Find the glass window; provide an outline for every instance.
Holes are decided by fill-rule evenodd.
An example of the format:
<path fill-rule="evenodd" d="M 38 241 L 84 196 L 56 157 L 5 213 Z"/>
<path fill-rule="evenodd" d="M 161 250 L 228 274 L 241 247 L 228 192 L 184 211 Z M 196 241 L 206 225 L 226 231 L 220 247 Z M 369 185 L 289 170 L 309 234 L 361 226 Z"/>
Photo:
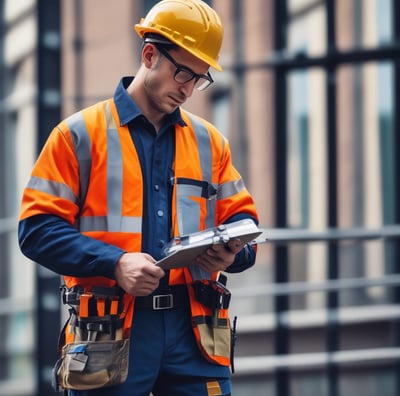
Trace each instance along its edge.
<path fill-rule="evenodd" d="M 353 0 L 339 0 L 337 3 L 336 25 L 337 37 L 337 45 L 340 50 L 348 50 L 361 47 L 368 48 L 372 48 L 393 42 L 393 13 L 391 0 L 373 0 L 369 1 Z"/>
<path fill-rule="evenodd" d="M 159 2 L 159 0 L 146 0 L 144 1 L 145 5 L 145 13 L 147 13 L 155 4 Z"/>
<path fill-rule="evenodd" d="M 378 395 L 387 396 L 398 396 L 398 372 L 395 366 L 391 365 L 382 365 L 360 370 L 350 370 L 342 373 L 340 381 L 340 395 L 353 395 L 374 396 Z"/>
<path fill-rule="evenodd" d="M 287 40 L 287 48 L 288 52 L 298 55 L 316 56 L 323 55 L 326 50 L 325 38 L 326 36 L 326 15 L 324 2 L 305 0 L 291 0 L 289 3 L 289 22 Z"/>
<path fill-rule="evenodd" d="M 325 76 L 321 69 L 310 69 L 290 73 L 288 77 L 288 103 L 287 108 L 288 112 L 287 145 L 288 171 L 288 183 L 287 187 L 288 195 L 288 227 L 299 227 L 324 228 L 326 224 L 325 218 L 326 208 L 324 203 L 326 199 L 326 135 Z"/>
<path fill-rule="evenodd" d="M 287 215 L 288 227 L 295 228 L 308 228 L 312 230 L 326 229 L 327 197 L 327 153 L 326 131 L 325 76 L 322 69 L 309 69 L 292 72 L 288 75 L 287 132 Z M 319 243 L 311 244 L 291 244 L 289 250 L 291 267 L 290 276 L 290 281 L 324 282 L 326 275 L 326 245 Z M 294 296 L 291 300 L 291 305 L 294 310 L 309 307 L 322 308 L 325 302 L 323 293 L 310 293 L 299 296 Z"/>
<path fill-rule="evenodd" d="M 212 99 L 213 119 L 213 123 L 221 133 L 229 139 L 230 122 L 231 100 L 230 91 L 220 91 L 217 95 L 213 95 Z"/>
<path fill-rule="evenodd" d="M 338 170 L 340 194 L 339 195 L 339 210 L 340 226 L 362 226 L 371 227 L 394 223 L 394 142 L 393 119 L 394 115 L 393 94 L 394 79 L 393 66 L 389 63 L 370 63 L 360 65 L 343 66 L 338 71 Z"/>
<path fill-rule="evenodd" d="M 350 65 L 341 67 L 338 72 L 338 194 L 339 226 L 347 227 L 379 228 L 384 225 L 394 223 L 395 200 L 394 183 L 394 132 L 393 128 L 394 108 L 393 90 L 394 82 L 393 65 L 388 62 L 377 63 L 372 62 L 359 65 Z M 390 244 L 379 241 L 371 242 L 360 245 L 347 244 L 341 248 L 341 276 L 346 277 L 356 277 L 365 276 L 371 278 L 383 276 L 393 267 Z M 350 291 L 342 294 L 342 303 L 349 304 L 384 302 L 388 296 L 389 290 L 381 287 L 364 290 L 356 290 L 350 295 Z"/>
<path fill-rule="evenodd" d="M 145 6 L 145 13 L 147 13 L 154 5 L 160 1 L 161 0 L 144 0 Z M 210 5 L 211 1 L 210 0 L 206 0 L 204 1 Z"/>
<path fill-rule="evenodd" d="M 35 367 L 33 363 L 34 337 L 34 320 L 32 299 L 34 284 L 34 266 L 22 256 L 17 243 L 17 217 L 22 189 L 25 184 L 36 153 L 35 136 L 35 91 L 34 87 L 35 73 L 35 45 L 36 29 L 34 1 L 28 0 L 18 2 L 5 1 L 0 13 L 4 28 L 0 48 L 1 73 L 0 94 L 0 200 L 2 204 L 0 210 L 1 233 L 0 238 L 0 258 L 2 265 L 2 274 L 0 278 L 0 305 L 2 313 L 0 317 L 0 334 L 3 341 L 0 369 L 0 388 L 3 388 L 2 381 L 6 381 L 11 393 L 19 389 L 26 394 L 33 391 Z"/>

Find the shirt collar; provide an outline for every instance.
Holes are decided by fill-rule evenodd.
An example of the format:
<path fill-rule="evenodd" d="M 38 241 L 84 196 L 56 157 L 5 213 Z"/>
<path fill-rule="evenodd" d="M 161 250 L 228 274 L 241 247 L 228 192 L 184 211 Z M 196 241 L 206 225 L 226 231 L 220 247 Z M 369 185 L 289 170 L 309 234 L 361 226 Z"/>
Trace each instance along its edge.
<path fill-rule="evenodd" d="M 130 77 L 123 77 L 120 81 L 115 91 L 114 95 L 114 99 L 119 117 L 121 126 L 123 126 L 127 124 L 134 119 L 144 115 L 143 114 L 135 102 L 132 98 L 128 93 L 126 89 L 132 81 L 134 77 L 128 76 Z M 181 116 L 180 109 L 181 108 L 177 108 L 174 112 L 166 116 L 166 121 L 169 125 L 177 123 L 182 126 L 186 125 Z"/>

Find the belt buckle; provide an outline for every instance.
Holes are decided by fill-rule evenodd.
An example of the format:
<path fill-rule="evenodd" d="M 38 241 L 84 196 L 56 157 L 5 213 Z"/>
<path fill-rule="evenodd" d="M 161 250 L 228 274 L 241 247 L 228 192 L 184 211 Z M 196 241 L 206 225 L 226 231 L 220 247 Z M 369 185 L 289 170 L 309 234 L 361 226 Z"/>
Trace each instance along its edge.
<path fill-rule="evenodd" d="M 166 294 L 164 295 L 154 295 L 153 298 L 153 310 L 158 310 L 169 309 L 173 308 L 173 295 L 171 294 Z"/>

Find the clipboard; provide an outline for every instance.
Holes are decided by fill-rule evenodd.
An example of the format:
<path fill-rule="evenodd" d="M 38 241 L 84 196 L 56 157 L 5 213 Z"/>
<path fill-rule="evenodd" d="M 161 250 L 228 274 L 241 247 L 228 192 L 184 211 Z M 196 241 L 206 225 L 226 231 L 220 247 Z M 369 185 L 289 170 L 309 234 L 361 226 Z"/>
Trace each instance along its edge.
<path fill-rule="evenodd" d="M 155 264 L 164 269 L 178 268 L 188 266 L 194 264 L 196 257 L 204 252 L 213 245 L 218 244 L 224 244 L 228 242 L 232 239 L 240 239 L 243 244 L 250 243 L 263 233 L 251 219 L 244 219 L 229 224 L 225 224 L 198 232 L 192 233 L 175 238 L 170 241 L 165 250 L 165 257 Z"/>

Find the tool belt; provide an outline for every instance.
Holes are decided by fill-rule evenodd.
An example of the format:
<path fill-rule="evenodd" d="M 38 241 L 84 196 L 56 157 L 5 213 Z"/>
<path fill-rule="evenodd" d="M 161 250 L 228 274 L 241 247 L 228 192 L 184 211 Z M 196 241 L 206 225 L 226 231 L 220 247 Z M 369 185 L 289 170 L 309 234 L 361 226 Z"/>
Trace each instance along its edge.
<path fill-rule="evenodd" d="M 129 350 L 129 338 L 124 338 L 123 329 L 124 322 L 123 311 L 123 300 L 124 292 L 119 287 L 93 287 L 89 290 L 82 287 L 76 286 L 69 289 L 62 285 L 61 289 L 63 303 L 69 306 L 70 316 L 59 336 L 59 348 L 61 356 L 53 370 L 53 385 L 56 390 L 64 389 L 83 390 L 94 389 L 119 384 L 126 380 L 128 372 Z M 66 343 L 66 331 L 73 335 L 73 342 Z"/>

